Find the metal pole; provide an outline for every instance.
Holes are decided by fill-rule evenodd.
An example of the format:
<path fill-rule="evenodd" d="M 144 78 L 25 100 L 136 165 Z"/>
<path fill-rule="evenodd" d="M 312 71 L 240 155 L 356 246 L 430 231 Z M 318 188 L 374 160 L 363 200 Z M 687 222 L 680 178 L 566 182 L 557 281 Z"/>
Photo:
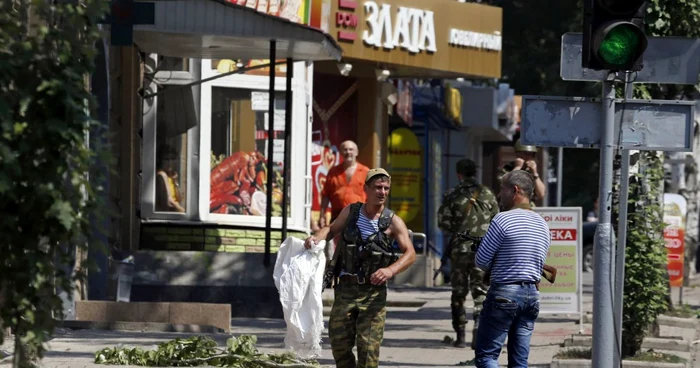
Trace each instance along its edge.
<path fill-rule="evenodd" d="M 283 194 L 282 201 L 282 240 L 284 241 L 287 237 L 288 208 L 289 198 L 289 180 L 290 176 L 291 152 L 290 150 L 291 146 L 292 120 L 293 104 L 292 83 L 294 66 L 292 58 L 288 58 L 286 62 L 287 67 L 286 78 L 285 105 L 285 134 L 284 149 L 283 180 L 283 186 L 282 190 Z"/>
<path fill-rule="evenodd" d="M 556 199 L 557 207 L 562 207 L 562 191 L 563 169 L 563 147 L 558 147 L 557 164 L 557 188 Z"/>
<path fill-rule="evenodd" d="M 630 152 L 626 149 L 621 149 L 621 158 L 620 190 L 619 199 L 618 232 L 618 240 L 616 257 L 615 276 L 614 319 L 616 331 L 616 341 L 614 367 L 619 368 L 622 356 L 622 330 L 624 285 L 625 265 L 625 255 L 627 226 L 628 204 Z M 633 93 L 633 88 L 632 84 L 628 84 L 625 92 L 626 94 L 625 99 L 632 99 Z"/>
<path fill-rule="evenodd" d="M 275 71 L 276 61 L 276 40 L 270 40 L 270 62 L 269 85 L 269 92 L 268 96 L 269 100 L 268 111 L 268 139 L 267 162 L 267 185 L 266 216 L 265 239 L 264 267 L 269 267 L 271 262 L 270 260 L 271 242 L 271 227 L 273 200 L 272 194 L 274 177 L 273 172 L 274 120 Z"/>
<path fill-rule="evenodd" d="M 612 81 L 607 80 L 603 82 L 602 98 L 601 141 L 600 155 L 599 220 L 596 231 L 594 277 L 593 314 L 593 335 L 592 364 L 593 368 L 608 368 L 613 367 L 614 334 L 611 273 L 612 243 L 612 233 L 611 214 L 614 144 L 614 129 L 615 93 Z"/>

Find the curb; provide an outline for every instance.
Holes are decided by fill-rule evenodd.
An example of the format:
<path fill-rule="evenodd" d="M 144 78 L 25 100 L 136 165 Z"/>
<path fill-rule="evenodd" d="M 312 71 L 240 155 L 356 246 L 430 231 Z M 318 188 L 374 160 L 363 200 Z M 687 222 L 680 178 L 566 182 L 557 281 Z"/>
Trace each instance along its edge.
<path fill-rule="evenodd" d="M 642 348 L 647 349 L 663 350 L 667 351 L 690 352 L 690 341 L 681 339 L 671 338 L 665 338 L 645 337 L 642 344 Z M 565 338 L 564 343 L 564 347 L 592 347 L 592 335 L 571 335 Z"/>
<path fill-rule="evenodd" d="M 400 307 L 415 308 L 419 308 L 425 305 L 428 301 L 422 301 L 400 300 L 387 300 L 386 307 Z M 334 299 L 323 299 L 323 307 L 332 307 Z"/>
<path fill-rule="evenodd" d="M 675 327 L 686 328 L 690 329 L 691 328 L 696 328 L 700 321 L 698 318 L 685 318 L 668 316 L 664 315 L 660 315 L 657 320 L 660 325 Z"/>
<path fill-rule="evenodd" d="M 184 324 L 157 323 L 155 322 L 115 322 L 93 321 L 85 321 L 69 320 L 67 321 L 58 321 L 58 327 L 80 330 L 85 329 L 108 330 L 118 331 L 161 332 L 205 333 L 210 334 L 226 333 L 222 329 L 212 326 L 206 325 Z"/>
<path fill-rule="evenodd" d="M 675 317 L 664 315 L 659 315 L 657 320 L 660 325 L 672 327 L 676 327 L 690 329 L 695 329 L 700 322 L 700 319 L 696 318 L 685 318 Z M 583 324 L 593 324 L 593 314 L 588 313 L 583 316 Z"/>
<path fill-rule="evenodd" d="M 622 360 L 622 366 L 627 367 L 663 368 L 686 368 L 690 366 L 686 363 L 670 363 L 648 362 L 638 361 Z M 589 360 L 577 359 L 554 359 L 550 365 L 551 368 L 591 368 L 593 363 Z"/>

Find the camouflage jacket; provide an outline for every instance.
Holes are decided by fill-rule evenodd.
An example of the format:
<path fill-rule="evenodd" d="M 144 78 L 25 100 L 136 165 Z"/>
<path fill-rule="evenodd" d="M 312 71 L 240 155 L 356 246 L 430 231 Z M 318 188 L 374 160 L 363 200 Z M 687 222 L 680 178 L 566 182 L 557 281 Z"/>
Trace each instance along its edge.
<path fill-rule="evenodd" d="M 495 196 L 492 190 L 487 187 L 480 184 L 472 178 L 467 178 L 455 187 L 447 191 L 443 197 L 443 202 L 438 211 L 438 225 L 441 230 L 449 232 L 453 234 L 469 230 L 472 235 L 477 236 L 484 236 L 492 219 L 499 211 L 499 207 Z M 451 246 L 453 251 L 464 252 L 470 252 L 471 241 L 453 237 L 451 241 Z M 468 204 L 478 187 L 481 189 L 468 215 L 467 214 Z"/>

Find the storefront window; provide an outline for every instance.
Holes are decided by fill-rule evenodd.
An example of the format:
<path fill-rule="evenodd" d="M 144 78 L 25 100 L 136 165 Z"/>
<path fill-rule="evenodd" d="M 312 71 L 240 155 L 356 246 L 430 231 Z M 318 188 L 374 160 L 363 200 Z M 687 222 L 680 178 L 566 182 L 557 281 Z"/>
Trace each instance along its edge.
<path fill-rule="evenodd" d="M 210 201 L 209 212 L 215 214 L 265 216 L 267 203 L 267 176 L 272 174 L 273 190 L 272 216 L 278 217 L 282 215 L 282 190 L 284 183 L 283 176 L 284 172 L 285 96 L 283 92 L 276 93 L 274 102 L 275 110 L 273 120 L 274 137 L 273 144 L 273 167 L 270 174 L 267 168 L 269 96 L 267 91 L 238 88 L 212 87 L 211 130 L 211 148 Z"/>
<path fill-rule="evenodd" d="M 179 93 L 183 93 L 182 89 L 164 93 L 159 96 L 157 106 L 156 130 L 155 203 L 155 212 L 169 212 L 186 213 L 187 207 L 188 149 L 188 136 L 190 129 L 196 126 L 197 121 L 193 113 L 189 114 L 183 111 L 183 105 L 178 102 Z M 167 90 L 169 86 L 165 85 L 160 88 Z"/>

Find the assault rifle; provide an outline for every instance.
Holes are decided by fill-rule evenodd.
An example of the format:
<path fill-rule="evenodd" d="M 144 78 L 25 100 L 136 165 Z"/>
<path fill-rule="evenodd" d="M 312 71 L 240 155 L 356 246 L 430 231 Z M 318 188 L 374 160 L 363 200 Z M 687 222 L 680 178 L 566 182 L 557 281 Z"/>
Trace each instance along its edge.
<path fill-rule="evenodd" d="M 463 239 L 472 241 L 471 250 L 476 253 L 484 237 L 478 237 L 470 235 L 468 230 L 464 232 L 460 232 L 455 234 L 455 236 Z M 557 273 L 557 269 L 550 265 L 545 264 L 542 271 L 542 275 L 545 279 L 551 283 L 555 282 Z M 435 279 L 439 273 L 444 267 L 446 262 L 444 261 L 445 257 L 449 257 L 448 249 L 451 250 L 451 245 L 446 248 L 445 254 L 443 254 L 443 262 L 440 268 L 435 271 L 434 278 Z M 484 277 L 484 281 L 488 282 L 490 279 L 490 270 L 485 273 Z"/>
<path fill-rule="evenodd" d="M 436 269 L 434 273 L 433 280 L 435 280 L 440 272 L 444 272 L 447 265 L 447 260 L 449 260 L 452 249 L 453 240 L 451 239 L 447 246 L 444 250 L 441 259 L 441 264 L 440 268 Z M 470 235 L 470 231 L 465 231 L 463 232 L 459 232 L 455 234 L 453 239 L 455 238 L 459 238 L 472 241 L 471 249 L 474 253 L 483 239 L 483 237 L 478 237 Z"/>

